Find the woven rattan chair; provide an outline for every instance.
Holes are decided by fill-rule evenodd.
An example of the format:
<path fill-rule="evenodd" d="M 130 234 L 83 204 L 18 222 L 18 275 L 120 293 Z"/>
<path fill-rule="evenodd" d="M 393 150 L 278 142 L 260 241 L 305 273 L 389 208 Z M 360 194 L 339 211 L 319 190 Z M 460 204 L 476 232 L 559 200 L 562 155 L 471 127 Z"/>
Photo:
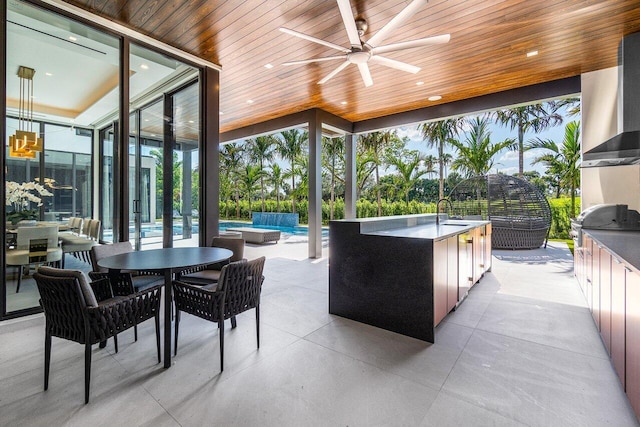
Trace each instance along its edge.
<path fill-rule="evenodd" d="M 452 208 L 450 215 L 470 219 L 477 217 L 492 221 L 492 248 L 497 249 L 531 249 L 546 245 L 546 241 L 551 224 L 551 210 L 546 197 L 540 190 L 527 181 L 513 176 L 498 174 L 473 177 L 460 182 L 451 192 L 449 196 Z"/>
<path fill-rule="evenodd" d="M 158 364 L 160 360 L 159 310 L 161 295 L 161 287 L 156 287 L 125 297 L 113 297 L 108 280 L 102 279 L 89 285 L 80 271 L 41 267 L 34 275 L 40 294 L 45 317 L 45 357 L 44 390 L 48 389 L 52 336 L 73 341 L 85 345 L 85 404 L 89 401 L 91 365 L 91 349 L 93 344 L 104 342 L 113 336 L 117 353 L 117 334 L 151 318 L 155 319 Z"/>
<path fill-rule="evenodd" d="M 190 268 L 179 273 L 176 279 L 180 281 L 196 285 L 208 285 L 217 283 L 220 277 L 222 267 L 228 263 L 243 260 L 244 254 L 245 240 L 240 238 L 226 237 L 214 237 L 211 243 L 211 247 L 217 247 L 231 250 L 233 254 L 229 260 L 205 266 L 201 266 Z"/>
<path fill-rule="evenodd" d="M 261 289 L 264 278 L 262 274 L 266 257 L 261 257 L 251 261 L 242 260 L 223 266 L 219 282 L 215 285 L 197 286 L 178 281 L 173 281 L 174 297 L 176 309 L 175 330 L 175 343 L 174 354 L 177 354 L 180 315 L 183 311 L 218 324 L 220 348 L 220 367 L 223 372 L 224 348 L 224 320 L 231 319 L 232 327 L 236 327 L 235 316 L 245 311 L 255 308 L 256 320 L 257 348 L 260 344 L 259 322 L 259 310 Z"/>
<path fill-rule="evenodd" d="M 160 274 L 135 271 L 122 271 L 121 274 L 130 276 L 129 282 L 132 284 L 132 288 L 127 287 L 125 281 L 121 276 L 117 282 L 112 283 L 115 296 L 126 295 L 151 287 L 159 285 L 164 283 L 164 279 Z M 104 245 L 93 246 L 90 251 L 90 257 L 93 271 L 89 273 L 89 277 L 93 280 L 111 277 L 106 269 L 98 266 L 98 261 L 104 258 L 133 251 L 131 242 L 122 242 Z"/>

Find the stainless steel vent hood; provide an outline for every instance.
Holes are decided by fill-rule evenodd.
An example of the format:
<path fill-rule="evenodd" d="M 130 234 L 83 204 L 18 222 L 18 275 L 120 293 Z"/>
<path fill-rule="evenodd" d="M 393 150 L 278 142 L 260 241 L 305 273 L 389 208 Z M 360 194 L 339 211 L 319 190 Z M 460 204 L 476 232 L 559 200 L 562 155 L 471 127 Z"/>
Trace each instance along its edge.
<path fill-rule="evenodd" d="M 618 106 L 622 121 L 622 129 L 624 131 L 583 154 L 582 167 L 596 167 L 640 164 L 640 32 L 623 37 L 619 49 L 619 61 Z"/>

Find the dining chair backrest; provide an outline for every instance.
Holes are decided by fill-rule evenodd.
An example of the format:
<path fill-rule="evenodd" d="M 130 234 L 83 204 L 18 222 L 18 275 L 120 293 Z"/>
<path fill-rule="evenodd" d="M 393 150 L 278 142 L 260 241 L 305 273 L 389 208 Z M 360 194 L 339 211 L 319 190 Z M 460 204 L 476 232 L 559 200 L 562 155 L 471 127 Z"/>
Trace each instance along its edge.
<path fill-rule="evenodd" d="M 98 261 L 104 258 L 124 253 L 132 252 L 133 250 L 132 246 L 130 242 L 126 241 L 127 242 L 121 242 L 110 244 L 101 245 L 97 245 L 92 247 L 90 253 L 92 268 L 94 272 L 108 272 L 108 269 L 102 268 L 98 266 Z"/>
<path fill-rule="evenodd" d="M 236 238 L 224 237 L 213 237 L 212 240 L 211 246 L 231 250 L 233 254 L 229 260 L 231 262 L 239 261 L 243 259 L 244 255 L 245 240 Z"/>
<path fill-rule="evenodd" d="M 225 293 L 224 302 L 224 313 L 225 319 L 253 308 L 259 305 L 262 282 L 263 282 L 263 271 L 265 260 L 265 256 L 249 261 L 241 261 L 233 262 L 223 267 L 217 289 Z"/>
<path fill-rule="evenodd" d="M 70 227 L 72 232 L 77 233 L 75 234 L 80 234 L 82 222 L 82 218 L 78 217 L 73 217 L 73 220 Z"/>
<path fill-rule="evenodd" d="M 87 236 L 89 235 L 89 231 L 90 225 L 92 219 L 90 218 L 84 218 L 83 222 L 82 223 L 81 234 L 85 236 Z"/>
<path fill-rule="evenodd" d="M 91 219 L 93 220 L 90 220 L 88 237 L 93 240 L 98 241 L 99 239 L 99 235 L 100 231 L 101 221 L 96 219 Z"/>
<path fill-rule="evenodd" d="M 17 245 L 17 249 L 29 249 L 32 240 L 46 239 L 48 248 L 54 248 L 58 246 L 58 225 L 47 225 L 45 226 L 21 227 L 17 228 L 17 236 L 16 241 Z"/>

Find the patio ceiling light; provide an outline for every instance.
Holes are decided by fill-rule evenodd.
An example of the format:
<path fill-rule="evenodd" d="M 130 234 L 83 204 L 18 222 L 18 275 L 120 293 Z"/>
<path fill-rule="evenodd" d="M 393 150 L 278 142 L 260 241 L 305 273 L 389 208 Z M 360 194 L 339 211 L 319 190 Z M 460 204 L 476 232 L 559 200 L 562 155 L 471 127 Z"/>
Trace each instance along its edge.
<path fill-rule="evenodd" d="M 532 57 L 538 55 L 539 52 L 536 50 L 532 51 L 531 51 L 526 54 L 527 57 Z"/>
<path fill-rule="evenodd" d="M 43 152 L 42 140 L 35 131 L 33 133 L 33 100 L 35 97 L 33 94 L 33 77 L 35 73 L 34 69 L 23 66 L 19 66 L 17 74 L 20 80 L 19 108 L 18 113 L 18 129 L 14 135 L 10 136 L 9 140 L 10 150 L 10 157 L 27 158 L 36 158 L 36 152 Z"/>
<path fill-rule="evenodd" d="M 442 96 L 438 95 L 433 95 L 435 96 L 429 96 L 428 99 L 430 101 L 437 101 L 442 99 Z"/>

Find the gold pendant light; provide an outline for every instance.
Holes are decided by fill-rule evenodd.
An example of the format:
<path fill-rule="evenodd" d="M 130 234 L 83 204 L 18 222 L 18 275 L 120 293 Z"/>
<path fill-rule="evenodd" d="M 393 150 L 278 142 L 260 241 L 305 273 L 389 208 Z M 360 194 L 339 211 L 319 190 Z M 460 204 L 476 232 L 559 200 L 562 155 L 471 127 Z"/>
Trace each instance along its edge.
<path fill-rule="evenodd" d="M 36 158 L 36 152 L 43 152 L 42 140 L 35 131 L 33 133 L 33 77 L 35 73 L 34 69 L 24 66 L 20 66 L 17 74 L 20 80 L 19 114 L 18 115 L 19 125 L 15 135 L 10 136 L 9 140 L 10 152 L 10 157 L 27 158 Z"/>

